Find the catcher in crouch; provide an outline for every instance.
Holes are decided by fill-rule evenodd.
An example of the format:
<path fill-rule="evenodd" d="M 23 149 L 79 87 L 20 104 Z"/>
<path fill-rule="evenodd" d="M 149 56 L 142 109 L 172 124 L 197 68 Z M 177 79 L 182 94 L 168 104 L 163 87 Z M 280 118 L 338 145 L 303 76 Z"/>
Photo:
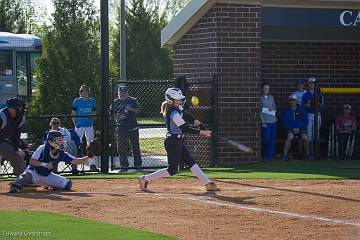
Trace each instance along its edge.
<path fill-rule="evenodd" d="M 38 147 L 36 151 L 32 155 L 29 166 L 25 170 L 10 186 L 10 193 L 15 193 L 20 192 L 25 185 L 31 184 L 44 186 L 54 188 L 52 189 L 71 190 L 72 186 L 72 181 L 52 172 L 53 165 L 57 164 L 63 160 L 66 164 L 73 164 L 78 165 L 87 162 L 95 153 L 95 148 L 90 144 L 87 150 L 87 156 L 80 158 L 76 158 L 64 151 L 65 137 L 60 131 L 52 130 L 48 132 L 46 143 Z"/>
<path fill-rule="evenodd" d="M 207 191 L 216 191 L 220 190 L 213 181 L 208 179 L 196 163 L 187 149 L 183 139 L 183 133 L 198 134 L 208 137 L 211 137 L 211 132 L 206 130 L 201 130 L 188 127 L 186 121 L 190 122 L 197 126 L 201 126 L 200 122 L 192 117 L 189 113 L 185 112 L 182 107 L 185 102 L 185 96 L 183 96 L 181 90 L 177 88 L 168 88 L 165 93 L 165 101 L 161 107 L 161 112 L 166 119 L 168 133 L 166 135 L 164 143 L 167 154 L 169 167 L 141 177 L 139 178 L 140 190 L 147 191 L 148 182 L 159 178 L 171 176 L 176 174 L 180 161 L 183 160 L 190 168 L 192 172 L 204 185 Z"/>

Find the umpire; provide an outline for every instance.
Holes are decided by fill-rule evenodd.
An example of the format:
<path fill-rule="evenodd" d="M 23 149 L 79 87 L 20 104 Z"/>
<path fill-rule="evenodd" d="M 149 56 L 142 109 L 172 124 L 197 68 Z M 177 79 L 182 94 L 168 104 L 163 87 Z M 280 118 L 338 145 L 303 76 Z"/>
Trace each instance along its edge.
<path fill-rule="evenodd" d="M 142 162 L 139 144 L 139 126 L 137 122 L 136 116 L 139 108 L 137 100 L 129 95 L 127 86 L 121 85 L 118 89 L 118 97 L 112 103 L 110 107 L 110 114 L 116 122 L 117 151 L 119 155 L 121 167 L 125 168 L 129 168 L 129 163 L 127 157 L 129 142 L 130 141 L 131 146 L 134 158 L 134 167 L 142 167 Z"/>
<path fill-rule="evenodd" d="M 0 110 L 0 155 L 9 161 L 14 170 L 13 170 L 15 175 L 18 176 L 25 170 L 26 166 L 24 159 L 25 153 L 19 148 L 20 144 L 20 140 L 21 128 L 25 122 L 25 115 L 24 117 L 25 109 L 25 103 L 22 99 L 16 98 L 11 98 L 6 101 L 7 107 Z"/>

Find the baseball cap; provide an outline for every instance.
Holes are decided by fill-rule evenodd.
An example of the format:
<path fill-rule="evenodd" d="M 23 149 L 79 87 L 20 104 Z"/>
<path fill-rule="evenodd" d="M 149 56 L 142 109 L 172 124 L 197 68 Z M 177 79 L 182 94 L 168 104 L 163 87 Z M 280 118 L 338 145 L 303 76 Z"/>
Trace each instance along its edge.
<path fill-rule="evenodd" d="M 288 100 L 297 100 L 297 96 L 295 95 L 290 95 L 288 98 Z"/>
<path fill-rule="evenodd" d="M 316 81 L 316 77 L 314 76 L 310 76 L 308 79 L 308 83 L 311 82 L 315 82 Z"/>
<path fill-rule="evenodd" d="M 127 86 L 123 85 L 121 85 L 120 87 L 119 85 L 118 92 L 120 93 L 124 93 L 128 92 L 128 90 Z"/>
<path fill-rule="evenodd" d="M 347 104 L 346 103 L 343 107 L 343 108 L 347 108 L 351 110 L 351 105 Z"/>

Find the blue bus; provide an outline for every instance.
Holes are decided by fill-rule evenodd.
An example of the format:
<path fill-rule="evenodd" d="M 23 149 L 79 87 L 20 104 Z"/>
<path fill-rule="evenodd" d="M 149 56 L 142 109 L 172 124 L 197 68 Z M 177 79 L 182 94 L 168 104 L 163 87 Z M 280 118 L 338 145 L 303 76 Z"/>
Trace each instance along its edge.
<path fill-rule="evenodd" d="M 36 82 L 35 70 L 36 68 L 36 59 L 40 56 L 42 48 L 42 43 L 39 37 L 27 34 L 16 34 L 5 32 L 0 32 L 0 109 L 5 106 L 6 99 L 13 97 L 19 97 L 29 102 L 35 90 Z"/>

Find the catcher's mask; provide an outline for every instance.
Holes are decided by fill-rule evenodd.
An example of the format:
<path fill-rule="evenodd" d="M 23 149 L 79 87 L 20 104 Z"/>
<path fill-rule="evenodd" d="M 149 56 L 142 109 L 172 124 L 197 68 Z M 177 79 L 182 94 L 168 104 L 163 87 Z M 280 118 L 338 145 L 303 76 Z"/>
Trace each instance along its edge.
<path fill-rule="evenodd" d="M 47 141 L 51 147 L 56 148 L 54 149 L 64 150 L 65 148 L 65 140 L 64 136 L 60 131 L 52 130 L 48 133 L 47 137 Z"/>

